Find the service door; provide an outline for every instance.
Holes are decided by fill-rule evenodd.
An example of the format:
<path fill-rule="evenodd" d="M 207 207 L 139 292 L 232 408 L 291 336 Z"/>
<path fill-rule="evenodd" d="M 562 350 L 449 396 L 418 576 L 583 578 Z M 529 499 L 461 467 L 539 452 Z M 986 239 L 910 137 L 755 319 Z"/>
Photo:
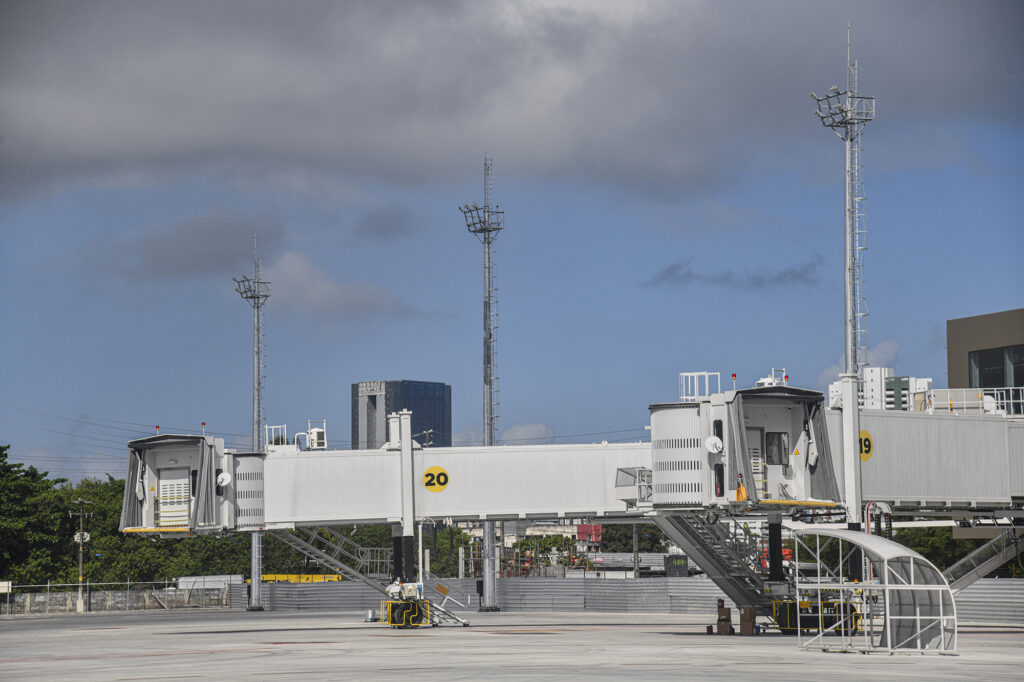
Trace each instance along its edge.
<path fill-rule="evenodd" d="M 157 526 L 178 528 L 187 527 L 189 523 L 190 491 L 189 470 L 188 466 L 179 468 L 163 469 L 159 470 L 159 489 L 157 501 Z"/>

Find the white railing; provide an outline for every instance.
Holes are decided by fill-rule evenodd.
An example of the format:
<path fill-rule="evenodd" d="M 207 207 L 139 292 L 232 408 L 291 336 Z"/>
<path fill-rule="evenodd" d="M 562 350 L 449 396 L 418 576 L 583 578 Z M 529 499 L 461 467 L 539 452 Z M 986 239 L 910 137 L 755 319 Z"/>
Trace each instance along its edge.
<path fill-rule="evenodd" d="M 701 397 L 705 397 L 721 391 L 720 384 L 720 372 L 684 372 L 679 374 L 680 400 L 684 402 L 695 402 Z"/>
<path fill-rule="evenodd" d="M 1003 387 L 999 388 L 964 388 L 934 389 L 928 392 L 927 412 L 937 414 L 943 413 L 962 414 L 992 414 L 1012 416 L 1017 415 L 1024 415 L 1024 387 Z"/>

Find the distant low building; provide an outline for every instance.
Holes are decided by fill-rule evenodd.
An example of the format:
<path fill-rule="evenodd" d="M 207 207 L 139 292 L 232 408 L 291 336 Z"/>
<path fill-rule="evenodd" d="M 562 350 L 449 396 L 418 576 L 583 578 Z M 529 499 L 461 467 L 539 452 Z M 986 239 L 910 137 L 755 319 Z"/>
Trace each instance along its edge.
<path fill-rule="evenodd" d="M 894 368 L 876 367 L 862 367 L 858 389 L 858 401 L 861 409 L 884 410 L 925 411 L 929 407 L 927 397 L 932 388 L 932 378 L 921 378 L 906 376 L 895 376 Z M 829 407 L 839 407 L 841 403 L 841 381 L 836 381 L 829 385 Z"/>

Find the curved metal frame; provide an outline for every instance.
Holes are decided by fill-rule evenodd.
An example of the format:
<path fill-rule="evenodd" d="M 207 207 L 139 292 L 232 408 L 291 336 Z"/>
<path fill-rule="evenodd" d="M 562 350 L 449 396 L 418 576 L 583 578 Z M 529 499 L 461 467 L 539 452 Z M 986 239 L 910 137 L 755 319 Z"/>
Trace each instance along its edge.
<path fill-rule="evenodd" d="M 796 532 L 796 592 L 799 610 L 817 614 L 817 634 L 805 641 L 798 627 L 798 640 L 801 648 L 817 648 L 827 651 L 842 651 L 955 654 L 957 635 L 956 606 L 947 580 L 935 566 L 921 555 L 895 542 L 857 531 L 817 528 Z M 812 555 L 817 569 L 812 577 L 800 577 L 800 552 Z M 863 580 L 852 579 L 844 569 L 851 560 L 861 562 Z M 833 604 L 832 625 L 825 626 L 825 613 Z M 838 636 L 838 640 L 826 638 L 831 634 Z M 800 617 L 801 627 L 806 618 Z"/>

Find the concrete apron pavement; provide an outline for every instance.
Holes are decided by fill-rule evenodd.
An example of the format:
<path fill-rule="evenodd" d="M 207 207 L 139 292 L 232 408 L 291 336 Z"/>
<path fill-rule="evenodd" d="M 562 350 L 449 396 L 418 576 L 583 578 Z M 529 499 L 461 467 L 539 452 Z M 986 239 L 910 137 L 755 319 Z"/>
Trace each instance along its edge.
<path fill-rule="evenodd" d="M 769 633 L 758 637 L 708 636 L 704 631 L 716 616 L 602 613 L 469 613 L 472 626 L 395 630 L 379 624 L 363 622 L 364 613 L 313 613 L 247 612 L 215 609 L 198 612 L 161 612 L 0 617 L 0 669 L 5 680 L 100 679 L 323 679 L 420 678 L 454 680 L 509 679 L 530 680 L 668 678 L 821 680 L 837 676 L 864 675 L 866 679 L 1019 679 L 1024 660 L 1024 629 L 1013 626 L 973 626 L 960 629 L 960 656 L 825 653 L 799 650 L 795 637 Z"/>

